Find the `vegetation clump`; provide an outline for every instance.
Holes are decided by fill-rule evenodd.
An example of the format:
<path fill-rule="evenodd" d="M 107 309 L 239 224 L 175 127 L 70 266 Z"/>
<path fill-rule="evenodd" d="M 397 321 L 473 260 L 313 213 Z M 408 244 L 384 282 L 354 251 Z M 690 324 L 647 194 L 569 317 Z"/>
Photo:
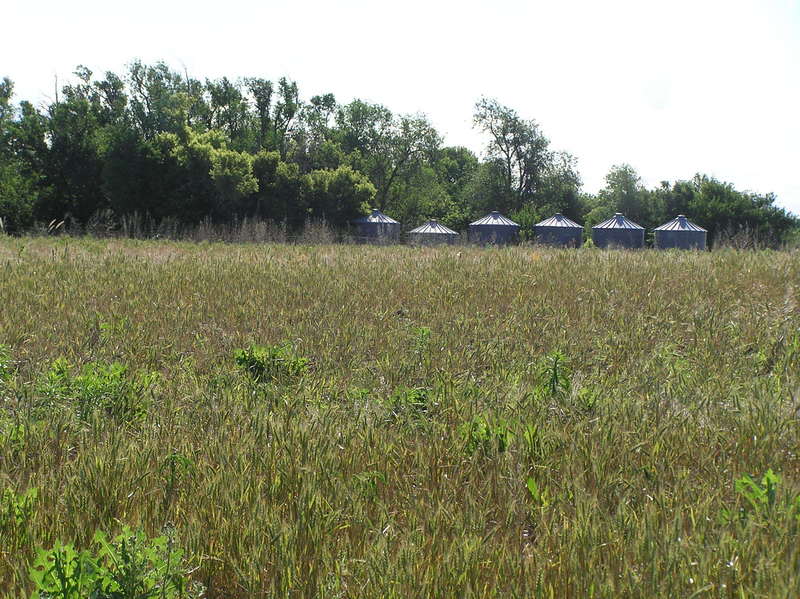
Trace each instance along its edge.
<path fill-rule="evenodd" d="M 189 582 L 182 550 L 175 546 L 172 538 L 165 535 L 150 539 L 141 531 L 134 532 L 126 528 L 117 537 L 109 538 L 103 531 L 98 531 L 93 538 L 93 549 L 78 550 L 72 545 L 58 542 L 49 550 L 40 550 L 30 569 L 30 576 L 36 588 L 31 599 L 190 599 L 203 597 L 203 590 L 201 584 Z"/>
<path fill-rule="evenodd" d="M 64 359 L 60 358 L 54 361 L 38 386 L 36 391 L 46 403 L 53 402 L 72 406 L 79 419 L 87 421 L 96 413 L 110 417 L 121 422 L 134 422 L 141 419 L 147 411 L 151 392 L 158 378 L 155 373 L 135 374 L 130 372 L 128 367 L 120 363 L 90 362 L 77 369 Z"/>
<path fill-rule="evenodd" d="M 239 349 L 234 352 L 235 363 L 250 376 L 256 382 L 278 381 L 291 380 L 306 374 L 309 370 L 310 362 L 308 358 L 297 355 L 291 344 L 285 343 L 277 345 L 268 346 L 252 345 L 243 349 Z"/>

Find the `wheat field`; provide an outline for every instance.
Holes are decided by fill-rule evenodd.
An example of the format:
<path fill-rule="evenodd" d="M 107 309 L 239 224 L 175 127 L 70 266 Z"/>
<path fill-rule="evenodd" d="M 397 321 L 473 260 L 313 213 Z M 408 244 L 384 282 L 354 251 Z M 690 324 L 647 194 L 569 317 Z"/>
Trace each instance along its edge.
<path fill-rule="evenodd" d="M 340 246 L 260 245 L 46 238 L 0 238 L 0 340 L 6 354 L 0 397 L 0 595 L 27 598 L 35 589 L 29 572 L 38 551 L 60 541 L 86 548 L 97 530 L 113 535 L 126 526 L 154 536 L 167 529 L 184 556 L 189 578 L 205 588 L 205 597 L 796 597 L 800 591 L 800 252 L 685 252 Z M 272 348 L 266 367 L 250 369 L 238 349 Z M 19 498 L 32 488 L 37 496 L 21 511 Z"/>

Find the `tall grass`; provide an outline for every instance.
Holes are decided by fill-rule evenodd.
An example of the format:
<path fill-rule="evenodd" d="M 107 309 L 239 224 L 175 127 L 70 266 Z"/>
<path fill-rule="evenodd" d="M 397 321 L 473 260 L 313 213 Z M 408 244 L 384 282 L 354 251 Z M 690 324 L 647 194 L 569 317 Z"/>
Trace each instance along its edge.
<path fill-rule="evenodd" d="M 27 597 L 36 547 L 49 548 L 59 539 L 85 548 L 99 529 L 112 536 L 127 526 L 154 536 L 168 525 L 210 597 L 788 597 L 800 594 L 800 523 L 795 505 L 800 489 L 800 307 L 800 254 L 785 251 L 689 253 L 302 245 L 229 245 L 120 240 L 2 238 L 0 247 L 0 343 L 10 348 L 9 374 L 0 383 L 0 486 L 16 496 L 38 489 L 23 524 L 0 511 L 0 594 Z M 44 401 L 42 380 L 59 357 L 74 366 L 73 378 L 85 364 L 120 364 L 131 377 L 159 374 L 148 392 L 145 414 L 125 422 L 97 410 L 81 417 L 67 401 Z M 288 376 L 256 377 L 236 364 L 235 351 L 252 346 L 285 347 L 305 365 Z M 754 510 L 735 482 L 748 473 L 755 482 L 770 468 L 781 477 L 774 502 Z"/>

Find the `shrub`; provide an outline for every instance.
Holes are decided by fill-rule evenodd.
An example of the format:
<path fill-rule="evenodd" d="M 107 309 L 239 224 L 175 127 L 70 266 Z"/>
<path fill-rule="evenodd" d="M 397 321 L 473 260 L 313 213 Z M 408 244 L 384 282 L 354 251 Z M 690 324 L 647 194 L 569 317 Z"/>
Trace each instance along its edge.
<path fill-rule="evenodd" d="M 245 349 L 235 350 L 234 357 L 237 365 L 241 368 L 256 382 L 273 381 L 283 381 L 301 376 L 309 371 L 310 359 L 297 355 L 289 342 L 277 345 L 265 346 L 252 345 Z"/>

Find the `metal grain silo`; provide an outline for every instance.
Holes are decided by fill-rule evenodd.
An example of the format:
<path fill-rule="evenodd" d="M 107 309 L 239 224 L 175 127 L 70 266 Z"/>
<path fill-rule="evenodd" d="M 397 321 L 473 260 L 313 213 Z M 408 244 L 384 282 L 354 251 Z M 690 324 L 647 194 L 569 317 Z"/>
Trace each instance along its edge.
<path fill-rule="evenodd" d="M 504 216 L 497 211 L 493 211 L 484 217 L 475 221 L 469 225 L 469 238 L 473 243 L 502 245 L 516 242 L 518 238 L 520 226 Z"/>
<path fill-rule="evenodd" d="M 613 248 L 625 248 L 629 249 L 642 248 L 644 244 L 645 231 L 643 227 L 628 219 L 621 213 L 616 213 L 613 217 L 593 227 L 592 228 L 592 238 L 595 246 L 602 248 L 610 247 Z"/>
<path fill-rule="evenodd" d="M 459 240 L 459 234 L 451 229 L 441 224 L 436 220 L 431 220 L 426 223 L 410 231 L 408 239 L 411 244 L 420 245 L 452 244 Z"/>
<path fill-rule="evenodd" d="M 400 228 L 400 223 L 384 214 L 379 209 L 373 209 L 370 215 L 358 219 L 353 222 L 357 225 L 359 239 L 362 241 L 381 242 L 387 242 L 399 240 Z"/>
<path fill-rule="evenodd" d="M 534 237 L 536 243 L 562 247 L 578 247 L 582 246 L 583 227 L 558 212 L 552 217 L 537 223 L 534 227 Z"/>
<path fill-rule="evenodd" d="M 660 226 L 655 229 L 655 247 L 661 249 L 675 248 L 682 249 L 706 249 L 706 242 L 707 230 L 689 221 L 685 215 L 678 215 L 676 218 Z"/>

